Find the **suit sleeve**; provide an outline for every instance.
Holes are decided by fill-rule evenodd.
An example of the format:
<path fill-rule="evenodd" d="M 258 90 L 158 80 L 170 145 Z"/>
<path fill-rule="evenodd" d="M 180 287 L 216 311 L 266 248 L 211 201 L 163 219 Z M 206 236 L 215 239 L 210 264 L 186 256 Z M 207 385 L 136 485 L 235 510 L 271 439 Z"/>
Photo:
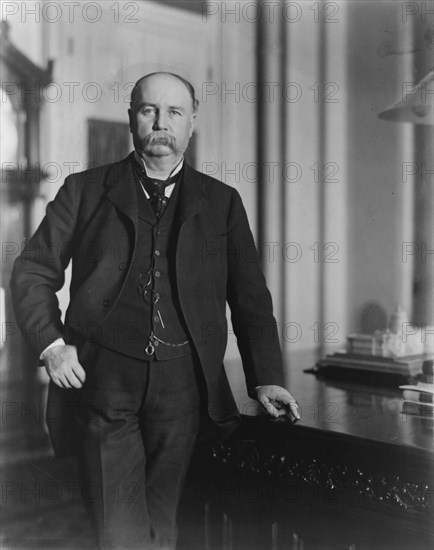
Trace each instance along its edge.
<path fill-rule="evenodd" d="M 283 385 L 283 377 L 282 356 L 278 336 L 276 320 L 273 315 L 272 300 L 260 266 L 258 253 L 256 248 L 242 201 L 237 191 L 233 189 L 233 196 L 228 218 L 227 248 L 228 270 L 227 298 L 231 311 L 231 318 L 245 373 L 248 392 L 252 398 L 257 394 L 254 390 L 255 386 L 272 384 Z"/>
<path fill-rule="evenodd" d="M 64 272 L 71 259 L 77 207 L 76 188 L 73 176 L 69 176 L 53 201 L 48 204 L 45 217 L 33 236 L 29 240 L 20 256 L 15 261 L 11 279 L 12 298 L 18 323 L 26 342 L 33 347 L 38 356 L 53 342 L 63 336 L 63 325 L 56 292 L 61 289 L 64 283 Z"/>

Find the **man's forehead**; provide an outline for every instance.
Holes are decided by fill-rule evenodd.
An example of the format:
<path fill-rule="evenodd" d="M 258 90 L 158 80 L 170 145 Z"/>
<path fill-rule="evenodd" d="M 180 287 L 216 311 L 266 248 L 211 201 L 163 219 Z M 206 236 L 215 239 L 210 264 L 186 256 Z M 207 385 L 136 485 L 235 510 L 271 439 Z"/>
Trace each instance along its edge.
<path fill-rule="evenodd" d="M 138 96 L 143 100 L 149 100 L 176 99 L 183 102 L 191 102 L 190 94 L 183 82 L 171 75 L 153 75 L 144 79 L 138 86 Z"/>

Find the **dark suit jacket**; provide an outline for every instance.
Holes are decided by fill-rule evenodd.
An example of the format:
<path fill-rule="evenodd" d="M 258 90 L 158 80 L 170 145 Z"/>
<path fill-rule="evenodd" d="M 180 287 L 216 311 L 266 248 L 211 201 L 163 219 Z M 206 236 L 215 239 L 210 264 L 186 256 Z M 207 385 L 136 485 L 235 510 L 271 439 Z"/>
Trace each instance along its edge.
<path fill-rule="evenodd" d="M 233 325 L 245 373 L 249 396 L 254 396 L 254 387 L 265 384 L 283 384 L 281 355 L 270 295 L 258 262 L 258 257 L 241 198 L 236 190 L 185 165 L 177 212 L 179 232 L 176 255 L 176 277 L 180 303 L 193 342 L 201 363 L 207 388 L 209 417 L 216 423 L 224 423 L 238 414 L 223 366 L 227 338 L 226 300 L 230 306 Z M 70 342 L 68 328 L 89 339 L 98 339 L 98 330 L 119 296 L 133 255 L 137 230 L 138 210 L 131 155 L 122 161 L 68 176 L 53 202 L 48 205 L 46 216 L 14 266 L 12 289 L 17 318 L 25 335 L 29 334 L 38 354 L 57 338 L 64 337 Z M 63 325 L 55 292 L 64 284 L 64 272 L 72 258 L 72 279 L 70 289 L 70 302 Z"/>

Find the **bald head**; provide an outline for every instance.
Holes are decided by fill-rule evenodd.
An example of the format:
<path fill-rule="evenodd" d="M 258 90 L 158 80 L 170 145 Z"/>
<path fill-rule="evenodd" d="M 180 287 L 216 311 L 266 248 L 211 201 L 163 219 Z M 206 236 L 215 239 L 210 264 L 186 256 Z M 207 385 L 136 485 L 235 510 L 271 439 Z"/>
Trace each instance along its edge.
<path fill-rule="evenodd" d="M 195 96 L 195 92 L 194 88 L 191 83 L 179 75 L 169 72 L 161 71 L 150 73 L 140 78 L 135 84 L 133 89 L 131 93 L 130 106 L 132 110 L 136 104 L 140 95 L 140 91 L 141 87 L 145 80 L 157 76 L 161 76 L 174 79 L 183 84 L 189 94 L 191 99 L 192 107 L 193 112 L 197 112 L 199 103 Z"/>

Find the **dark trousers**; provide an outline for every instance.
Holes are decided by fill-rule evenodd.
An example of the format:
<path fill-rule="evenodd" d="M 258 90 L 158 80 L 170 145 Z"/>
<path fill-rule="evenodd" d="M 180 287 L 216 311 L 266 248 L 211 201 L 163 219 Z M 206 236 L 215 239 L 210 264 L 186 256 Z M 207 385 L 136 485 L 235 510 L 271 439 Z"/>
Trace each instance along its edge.
<path fill-rule="evenodd" d="M 177 506 L 199 428 L 201 411 L 201 380 L 198 360 L 192 355 L 168 361 L 146 361 L 127 357 L 105 348 L 86 342 L 79 350 L 79 358 L 86 371 L 86 381 L 81 391 L 81 405 L 77 420 L 81 444 L 80 457 L 83 496 L 95 523 L 100 547 L 104 549 L 155 548 L 174 548 L 176 543 L 176 516 Z"/>

